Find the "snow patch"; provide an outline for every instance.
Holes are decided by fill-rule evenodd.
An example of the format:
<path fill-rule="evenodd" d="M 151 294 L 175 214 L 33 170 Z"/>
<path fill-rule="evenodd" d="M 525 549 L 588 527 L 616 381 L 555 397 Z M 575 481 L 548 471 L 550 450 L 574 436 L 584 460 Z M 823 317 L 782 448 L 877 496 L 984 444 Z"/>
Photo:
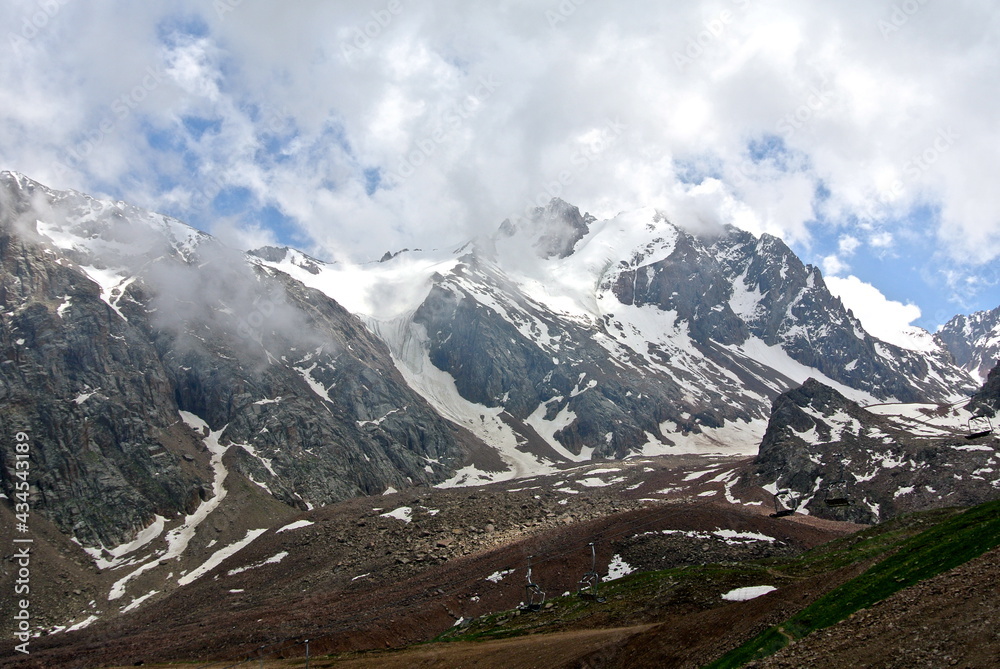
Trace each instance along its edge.
<path fill-rule="evenodd" d="M 391 517 L 402 521 L 409 524 L 412 520 L 412 515 L 413 511 L 412 507 L 404 506 L 379 515 L 382 517 Z"/>
<path fill-rule="evenodd" d="M 608 573 L 604 581 L 611 581 L 621 578 L 634 572 L 635 568 L 625 562 L 621 555 L 615 553 L 612 557 L 608 567 Z"/>
<path fill-rule="evenodd" d="M 302 519 L 289 524 L 275 531 L 279 533 L 303 528 L 314 524 L 314 522 L 312 521 Z"/>
<path fill-rule="evenodd" d="M 751 600 L 777 590 L 777 588 L 770 586 L 754 586 L 735 589 L 728 592 L 722 595 L 722 599 L 735 602 Z"/>

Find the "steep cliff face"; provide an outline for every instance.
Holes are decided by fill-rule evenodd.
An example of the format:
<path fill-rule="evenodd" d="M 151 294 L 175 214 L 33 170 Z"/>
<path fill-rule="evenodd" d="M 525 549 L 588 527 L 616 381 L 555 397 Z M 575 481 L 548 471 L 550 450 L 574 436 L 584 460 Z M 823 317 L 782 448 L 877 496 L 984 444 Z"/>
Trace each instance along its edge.
<path fill-rule="evenodd" d="M 971 399 L 968 406 L 969 410 L 978 415 L 989 417 L 995 417 L 1000 409 L 1000 362 L 989 373 L 983 386 Z"/>
<path fill-rule="evenodd" d="M 18 176 L 6 174 L 0 180 L 0 269 L 3 273 L 0 384 L 0 419 L 5 430 L 24 429 L 32 433 L 35 507 L 86 545 L 117 545 L 129 540 L 156 517 L 187 513 L 214 494 L 211 460 L 199 435 L 181 420 L 181 411 L 199 417 L 217 436 L 229 465 L 259 485 L 262 493 L 301 507 L 447 479 L 475 453 L 484 467 L 500 466 L 473 435 L 441 418 L 400 376 L 385 345 L 358 320 L 330 298 L 175 221 L 117 203 L 100 202 L 75 193 L 56 193 Z M 5 461 L 2 471 L 5 490 L 10 491 L 12 462 Z"/>
<path fill-rule="evenodd" d="M 52 250 L 13 231 L 9 216 L 5 216 L 0 231 L 0 269 L 2 273 L 0 335 L 0 421 L 4 435 L 25 429 L 32 437 L 32 490 L 36 508 L 58 522 L 61 528 L 88 543 L 121 544 L 158 514 L 192 510 L 200 498 L 210 494 L 208 472 L 195 461 L 196 440 L 179 425 L 171 373 L 143 329 L 119 316 L 100 299 L 101 289 L 68 262 L 59 263 Z M 5 448 L 2 472 L 5 491 L 10 496 L 14 466 L 13 453 Z"/>

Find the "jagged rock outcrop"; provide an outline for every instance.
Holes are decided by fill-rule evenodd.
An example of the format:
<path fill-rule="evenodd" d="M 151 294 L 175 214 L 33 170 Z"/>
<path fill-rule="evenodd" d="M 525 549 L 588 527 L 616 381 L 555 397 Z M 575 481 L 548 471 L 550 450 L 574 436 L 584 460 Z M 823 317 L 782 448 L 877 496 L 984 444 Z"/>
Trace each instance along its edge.
<path fill-rule="evenodd" d="M 935 335 L 953 355 L 957 363 L 978 379 L 985 381 L 988 374 L 1000 360 L 1000 306 L 993 310 L 977 312 L 973 314 L 956 316 L 943 326 Z"/>
<path fill-rule="evenodd" d="M 773 491 L 788 489 L 798 495 L 800 511 L 831 518 L 870 523 L 887 519 L 904 512 L 928 508 L 976 504 L 1000 496 L 1000 483 L 993 469 L 1000 463 L 999 442 L 991 435 L 972 440 L 967 439 L 967 423 L 972 414 L 958 405 L 885 405 L 866 409 L 812 378 L 803 385 L 776 398 L 768 427 L 748 481 Z M 851 501 L 848 506 L 828 506 L 828 499 L 846 496 Z"/>

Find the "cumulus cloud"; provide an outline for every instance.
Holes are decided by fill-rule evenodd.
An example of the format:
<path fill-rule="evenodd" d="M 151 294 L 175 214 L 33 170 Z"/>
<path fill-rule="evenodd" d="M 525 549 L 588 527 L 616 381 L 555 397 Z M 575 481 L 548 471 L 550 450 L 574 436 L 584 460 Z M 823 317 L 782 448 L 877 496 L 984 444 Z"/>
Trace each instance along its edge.
<path fill-rule="evenodd" d="M 822 260 L 822 268 L 824 273 L 828 278 L 835 277 L 850 270 L 850 266 L 843 261 L 837 254 L 825 256 Z"/>
<path fill-rule="evenodd" d="M 845 278 L 837 277 L 825 277 L 827 286 L 861 322 L 865 330 L 870 334 L 886 342 L 913 349 L 922 338 L 912 323 L 921 317 L 920 307 L 910 303 L 906 304 L 886 298 L 878 288 L 851 275 Z"/>
<path fill-rule="evenodd" d="M 432 3 L 214 2 L 52 3 L 54 15 L 32 23 L 40 5 L 28 1 L 3 3 L 0 18 L 14 37 L 0 44 L 0 156 L 4 165 L 52 185 L 123 197 L 212 230 L 216 220 L 233 237 L 232 212 L 271 210 L 316 256 L 367 260 L 393 248 L 447 246 L 495 228 L 499 222 L 554 194 L 600 217 L 637 206 L 655 206 L 697 228 L 729 222 L 809 247 L 826 227 L 846 244 L 835 249 L 842 274 L 859 241 L 888 251 L 915 209 L 934 211 L 928 258 L 935 252 L 974 275 L 1000 255 L 1000 192 L 993 186 L 1000 150 L 995 69 L 1000 56 L 997 15 L 987 3 L 873 3 L 864 1 L 716 0 L 680 4 L 630 0 L 614 4 L 510 1 L 489 5 L 448 0 Z M 247 246 L 261 239 L 261 220 L 247 220 Z"/>

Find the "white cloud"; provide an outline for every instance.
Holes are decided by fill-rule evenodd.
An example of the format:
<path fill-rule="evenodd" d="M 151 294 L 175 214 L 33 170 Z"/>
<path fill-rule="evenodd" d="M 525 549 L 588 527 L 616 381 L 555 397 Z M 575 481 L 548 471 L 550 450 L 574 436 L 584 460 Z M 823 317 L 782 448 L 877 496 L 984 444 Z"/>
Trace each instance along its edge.
<path fill-rule="evenodd" d="M 888 299 L 874 286 L 851 275 L 845 278 L 830 276 L 825 279 L 827 286 L 861 322 L 865 330 L 873 336 L 886 342 L 907 348 L 925 350 L 931 349 L 935 346 L 926 332 L 911 325 L 914 321 L 921 317 L 921 309 L 913 304 L 906 304 Z"/>
<path fill-rule="evenodd" d="M 847 256 L 853 255 L 862 243 L 855 237 L 846 234 L 845 236 L 841 237 L 838 244 L 839 252 L 844 255 Z"/>
<path fill-rule="evenodd" d="M 896 27 L 891 5 L 854 0 L 813 2 L 725 0 L 679 3 L 627 0 L 616 4 L 584 3 L 552 22 L 561 4 L 512 0 L 492 5 L 447 0 L 403 4 L 387 16 L 385 3 L 231 3 L 232 11 L 216 12 L 216 2 L 128 3 L 94 0 L 83 6 L 68 2 L 25 44 L 0 41 L 0 164 L 51 184 L 124 197 L 210 227 L 215 216 L 205 202 L 225 186 L 245 186 L 255 206 L 273 205 L 314 242 L 314 254 L 371 258 L 390 248 L 448 245 L 490 228 L 560 183 L 560 196 L 600 216 L 650 204 L 702 223 L 732 222 L 809 246 L 821 225 L 833 227 L 841 273 L 859 238 L 876 248 L 889 248 L 913 208 L 933 210 L 937 247 L 973 273 L 1000 256 L 1000 194 L 992 182 L 1000 164 L 996 62 L 1000 61 L 996 14 L 986 2 L 926 3 Z M 163 69 L 165 80 L 123 119 L 114 115 L 112 102 L 139 85 L 149 66 Z M 17 27 L 38 8 L 32 1 L 0 5 L 0 22 Z M 408 177 L 370 193 L 372 174 L 396 172 L 408 161 L 414 169 Z M 91 151 L 68 159 L 107 118 L 115 123 Z M 587 151 L 608 123 L 620 123 L 622 133 L 600 151 Z M 192 115 L 213 123 L 198 133 L 184 125 Z M 261 236 L 251 221 L 247 239 Z"/>
<path fill-rule="evenodd" d="M 835 277 L 850 270 L 850 266 L 841 260 L 840 256 L 834 255 L 824 256 L 822 260 L 822 267 L 824 275 L 830 278 Z"/>
<path fill-rule="evenodd" d="M 875 231 L 869 238 L 869 244 L 874 247 L 880 249 L 886 249 L 891 248 L 895 241 L 894 236 L 889 231 Z"/>

